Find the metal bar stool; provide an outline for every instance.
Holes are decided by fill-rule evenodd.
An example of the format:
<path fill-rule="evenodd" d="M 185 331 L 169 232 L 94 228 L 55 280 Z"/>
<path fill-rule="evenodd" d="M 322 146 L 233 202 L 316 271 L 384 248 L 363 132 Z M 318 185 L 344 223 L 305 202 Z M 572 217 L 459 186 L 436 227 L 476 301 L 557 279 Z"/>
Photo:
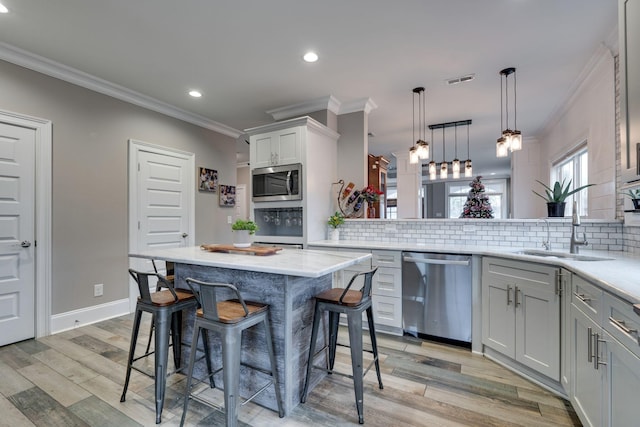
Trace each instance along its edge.
<path fill-rule="evenodd" d="M 165 261 L 165 267 L 166 273 L 163 281 L 158 280 L 157 285 L 156 292 L 162 291 L 163 286 L 163 282 L 168 282 L 173 285 L 175 285 L 174 276 L 174 269 L 175 271 L 174 263 L 169 261 Z M 149 336 L 146 348 L 145 353 L 149 353 L 152 341 L 153 341 L 154 323 L 152 320 L 150 327 Z M 160 274 L 156 264 L 155 260 L 151 260 L 155 274 Z"/>
<path fill-rule="evenodd" d="M 244 300 L 236 287 L 230 284 L 202 282 L 188 277 L 186 281 L 196 297 L 201 307 L 196 314 L 193 333 L 194 343 L 200 331 L 212 330 L 220 333 L 222 345 L 222 368 L 210 374 L 210 377 L 223 369 L 225 414 L 227 427 L 238 426 L 238 407 L 247 403 L 271 385 L 274 385 L 279 417 L 284 416 L 279 386 L 277 379 L 275 358 L 268 315 L 269 305 Z M 265 333 L 266 345 L 270 361 L 271 369 L 267 370 L 241 362 L 241 345 L 242 331 L 259 324 L 263 324 Z M 239 390 L 240 368 L 241 364 L 270 376 L 270 380 L 248 399 L 244 400 L 239 397 Z M 180 426 L 184 424 L 190 398 L 206 404 L 211 404 L 191 392 L 194 364 L 194 355 L 192 351 L 189 361 L 183 411 Z M 218 301 L 216 291 L 230 290 L 237 299 Z M 195 288 L 193 284 L 199 285 L 199 290 Z"/>
<path fill-rule="evenodd" d="M 160 423 L 164 400 L 167 373 L 169 338 L 171 332 L 175 368 L 179 370 L 181 363 L 181 346 L 182 310 L 190 308 L 196 310 L 198 302 L 191 291 L 180 289 L 174 289 L 173 284 L 157 273 L 147 273 L 129 269 L 129 273 L 137 283 L 140 295 L 137 301 L 124 387 L 120 401 L 124 403 L 132 369 L 155 378 L 155 393 L 156 423 Z M 146 351 L 140 357 L 135 357 L 135 352 L 142 314 L 144 312 L 152 313 L 153 325 L 155 332 L 155 347 L 153 352 Z M 136 361 L 146 357 L 154 353 L 154 376 L 132 365 Z M 168 289 L 151 293 L 149 289 L 149 279 L 152 275 L 158 279 L 158 285 Z M 209 362 L 207 337 L 203 335 L 205 357 Z M 192 346 L 192 354 L 196 353 L 197 335 Z M 211 371 L 210 363 L 208 362 L 209 371 Z"/>
<path fill-rule="evenodd" d="M 374 363 L 376 369 L 379 388 L 383 389 L 379 363 L 371 298 L 372 278 L 378 267 L 370 271 L 358 273 L 353 276 L 345 289 L 334 288 L 318 294 L 315 298 L 315 306 L 311 339 L 305 384 L 301 400 L 302 404 L 306 401 L 312 368 L 322 369 L 330 374 L 334 373 L 354 379 L 354 385 L 356 405 L 360 424 L 364 424 L 363 409 L 363 378 Z M 348 328 L 353 376 L 333 371 L 336 351 L 339 320 L 341 312 L 347 315 Z M 363 374 L 363 367 L 362 314 L 366 310 L 372 347 L 373 359 Z M 315 350 L 319 324 L 324 311 L 329 311 L 329 343 L 316 353 Z M 327 367 L 316 366 L 312 363 L 315 358 L 328 348 Z M 359 276 L 364 276 L 364 285 L 360 291 L 350 289 L 354 282 Z"/>

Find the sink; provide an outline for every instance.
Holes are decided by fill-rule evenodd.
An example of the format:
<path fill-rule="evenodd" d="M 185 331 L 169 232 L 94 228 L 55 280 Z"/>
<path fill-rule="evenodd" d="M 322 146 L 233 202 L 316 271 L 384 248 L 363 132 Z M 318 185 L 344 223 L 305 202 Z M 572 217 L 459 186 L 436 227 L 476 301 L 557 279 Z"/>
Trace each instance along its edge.
<path fill-rule="evenodd" d="M 613 260 L 613 258 L 609 258 L 597 256 L 577 254 L 573 254 L 564 252 L 557 252 L 541 250 L 531 249 L 527 249 L 514 252 L 517 254 L 527 255 L 548 258 L 564 259 L 568 260 L 581 261 L 600 261 Z"/>

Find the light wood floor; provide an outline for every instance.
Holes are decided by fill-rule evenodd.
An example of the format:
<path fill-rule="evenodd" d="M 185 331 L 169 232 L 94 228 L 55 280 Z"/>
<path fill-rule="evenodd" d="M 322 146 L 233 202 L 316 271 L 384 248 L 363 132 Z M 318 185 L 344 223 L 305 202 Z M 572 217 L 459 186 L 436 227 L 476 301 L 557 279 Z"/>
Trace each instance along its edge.
<path fill-rule="evenodd" d="M 365 377 L 365 426 L 579 426 L 580 422 L 568 402 L 560 399 L 494 363 L 467 350 L 404 337 L 390 337 L 379 333 L 379 350 L 381 354 L 384 390 L 378 389 L 374 369 Z M 30 340 L 0 348 L 0 426 L 155 426 L 153 380 L 134 371 L 125 403 L 119 401 L 124 380 L 132 316 L 125 316 L 37 340 Z M 281 419 L 273 412 L 250 403 L 240 409 L 240 426 L 341 426 L 358 425 L 352 385 L 349 379 L 333 375 L 326 378 L 310 393 L 306 404 L 300 404 L 286 417 Z M 181 373 L 168 378 L 168 386 L 161 426 L 178 426 L 182 412 L 182 395 L 185 383 Z M 222 412 L 192 401 L 187 418 L 188 425 L 223 425 Z M 350 372 L 348 348 L 339 348 L 338 370 Z M 223 402 L 220 392 L 217 401 Z M 146 341 L 142 335 L 139 343 Z"/>

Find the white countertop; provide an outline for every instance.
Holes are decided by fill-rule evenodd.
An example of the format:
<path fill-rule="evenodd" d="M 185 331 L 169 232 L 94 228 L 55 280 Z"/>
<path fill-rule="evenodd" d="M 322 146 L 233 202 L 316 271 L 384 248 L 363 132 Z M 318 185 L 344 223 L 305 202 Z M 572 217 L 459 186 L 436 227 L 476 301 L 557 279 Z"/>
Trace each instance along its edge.
<path fill-rule="evenodd" d="M 309 243 L 309 246 L 373 250 L 386 250 L 445 253 L 490 256 L 498 256 L 518 260 L 561 266 L 598 285 L 604 289 L 632 303 L 640 303 L 640 256 L 635 255 L 620 251 L 593 251 L 581 248 L 580 255 L 585 255 L 605 258 L 609 260 L 585 261 L 520 254 L 516 252 L 531 248 L 474 246 L 468 245 L 429 245 L 340 240 L 340 241 L 323 240 Z M 551 251 L 555 252 L 569 252 L 567 251 Z"/>
<path fill-rule="evenodd" d="M 219 253 L 204 251 L 198 246 L 190 247 L 148 250 L 129 254 L 130 257 L 163 260 L 189 264 L 286 275 L 316 278 L 345 268 L 372 257 L 370 253 L 344 252 L 335 252 L 293 249 L 284 249 L 272 255 L 258 256 L 240 253 Z"/>

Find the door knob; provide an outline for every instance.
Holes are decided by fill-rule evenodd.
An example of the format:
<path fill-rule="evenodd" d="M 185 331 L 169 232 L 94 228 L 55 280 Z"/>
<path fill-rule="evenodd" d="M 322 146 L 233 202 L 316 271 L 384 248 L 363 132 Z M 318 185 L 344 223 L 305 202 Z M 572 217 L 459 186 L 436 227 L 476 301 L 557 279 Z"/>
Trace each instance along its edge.
<path fill-rule="evenodd" d="M 26 240 L 21 242 L 21 247 L 26 248 L 30 247 L 31 246 L 31 242 Z"/>
<path fill-rule="evenodd" d="M 182 233 L 182 238 L 184 238 L 188 237 L 188 233 Z"/>

